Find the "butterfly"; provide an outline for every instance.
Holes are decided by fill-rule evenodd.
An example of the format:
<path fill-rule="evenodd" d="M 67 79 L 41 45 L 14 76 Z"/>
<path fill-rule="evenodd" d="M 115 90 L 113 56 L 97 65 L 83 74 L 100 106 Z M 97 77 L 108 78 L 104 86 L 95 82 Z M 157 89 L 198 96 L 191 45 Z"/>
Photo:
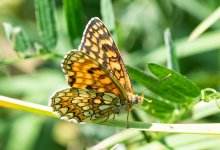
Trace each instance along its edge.
<path fill-rule="evenodd" d="M 62 64 L 62 68 L 66 78 L 69 88 L 56 92 L 50 99 L 50 105 L 55 113 L 59 115 L 63 119 L 75 122 L 87 122 L 106 121 L 111 116 L 115 117 L 115 115 L 120 113 L 124 110 L 128 111 L 127 120 L 128 124 L 129 113 L 133 105 L 143 100 L 143 96 L 134 95 L 131 81 L 122 58 L 116 45 L 109 31 L 102 21 L 98 18 L 94 16 L 88 23 L 86 27 L 78 50 L 71 50 L 64 58 Z"/>

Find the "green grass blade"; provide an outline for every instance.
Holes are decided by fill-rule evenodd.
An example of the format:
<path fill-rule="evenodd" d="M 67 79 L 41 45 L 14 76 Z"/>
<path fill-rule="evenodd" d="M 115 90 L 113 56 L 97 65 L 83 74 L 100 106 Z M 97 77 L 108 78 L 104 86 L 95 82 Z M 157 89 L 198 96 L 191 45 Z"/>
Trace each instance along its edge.
<path fill-rule="evenodd" d="M 219 113 L 220 113 L 220 110 L 216 104 L 214 100 L 210 102 L 203 102 L 203 101 L 195 105 L 192 110 L 192 116 L 193 120 L 197 120 L 203 118 Z"/>
<path fill-rule="evenodd" d="M 71 43 L 74 47 L 75 43 L 74 40 L 82 36 L 84 24 L 83 13 L 81 5 L 81 1 L 77 0 L 65 0 L 63 1 L 64 5 L 63 4 L 66 18 L 68 33 L 70 40 Z"/>
<path fill-rule="evenodd" d="M 29 50 L 30 50 L 30 42 L 23 30 L 19 27 L 12 27 L 12 25 L 8 23 L 4 23 L 3 25 L 5 30 L 6 35 L 8 39 L 12 44 L 14 50 L 20 54 L 22 55 Z"/>
<path fill-rule="evenodd" d="M 170 132 L 171 133 L 175 133 L 200 134 L 212 134 L 212 136 L 220 135 L 220 130 L 218 126 L 220 125 L 219 123 L 213 124 L 170 124 L 154 123 L 150 124 L 138 122 L 134 123 L 131 123 L 132 125 L 137 127 L 136 129 L 138 129 L 144 131 L 151 131 L 162 132 L 165 130 Z M 135 137 L 139 135 L 140 133 L 136 132 L 138 131 L 136 130 L 128 129 L 130 130 L 123 131 L 104 140 L 90 148 L 90 150 L 98 149 L 102 149 L 110 147 L 120 142 L 126 142 L 124 141 L 129 140 L 133 137 L 131 136 Z M 170 139 L 166 139 L 167 143 L 172 146 L 175 144 L 172 145 Z M 136 126 L 140 126 L 138 125 L 142 126 L 142 124 L 144 129 L 140 129 L 140 128 Z M 180 142 L 179 141 L 179 140 L 176 141 L 172 143 Z M 183 141 L 185 140 L 180 141 L 181 142 L 183 143 L 187 143 Z M 126 126 L 126 121 L 124 125 L 121 126 Z M 201 136 L 203 135 L 197 135 L 197 137 Z M 194 140 L 192 139 L 191 139 L 192 142 Z M 188 141 L 190 141 L 190 138 L 189 139 Z"/>
<path fill-rule="evenodd" d="M 219 145 L 216 142 L 217 139 L 219 143 L 219 135 L 206 135 L 188 134 L 177 134 L 173 135 L 170 135 L 164 138 L 165 143 L 170 147 L 172 147 L 174 149 L 211 149 L 213 148 L 217 145 L 215 144 Z"/>
<path fill-rule="evenodd" d="M 167 51 L 167 67 L 172 70 L 174 70 L 178 72 L 180 72 L 178 61 L 176 56 L 175 51 L 171 37 L 171 34 L 169 29 L 166 29 L 164 33 L 164 38 Z"/>
<path fill-rule="evenodd" d="M 36 20 L 41 38 L 41 42 L 46 46 L 47 50 L 51 50 L 51 49 L 55 48 L 55 47 L 57 43 L 57 34 L 55 16 L 55 1 L 53 0 L 35 0 L 35 10 Z"/>
<path fill-rule="evenodd" d="M 95 145 L 94 146 L 89 148 L 88 150 L 93 150 L 104 149 L 108 147 L 110 147 L 118 143 L 122 143 L 122 142 L 127 140 L 135 136 L 136 137 L 139 133 L 140 135 L 140 132 L 136 130 L 126 130 L 124 131 L 123 131 L 110 137 L 111 138 L 108 138 Z"/>
<path fill-rule="evenodd" d="M 200 94 L 200 90 L 196 84 L 195 84 L 191 81 L 185 77 L 181 75 L 174 71 L 167 69 L 166 67 L 160 66 L 156 64 L 151 63 L 147 65 L 149 66 L 148 67 L 153 74 L 160 80 L 161 80 L 168 75 L 171 74 L 171 75 L 168 79 L 161 81 L 163 82 L 170 86 L 176 91 L 186 96 L 195 98 L 199 96 Z"/>
<path fill-rule="evenodd" d="M 3 96 L 0 95 L 0 106 L 3 107 L 15 109 L 20 110 L 26 111 L 34 113 L 41 114 L 49 116 L 56 117 L 56 115 L 51 112 L 51 108 L 47 107 L 49 106 L 45 106 L 37 104 L 36 104 L 29 102 L 27 102 L 19 100 L 16 99 Z"/>
<path fill-rule="evenodd" d="M 213 134 L 220 135 L 220 132 L 219 123 L 199 124 L 172 124 L 154 123 L 134 122 L 129 122 L 129 125 L 132 130 L 132 128 L 134 129 L 146 131 L 164 132 L 177 133 L 186 133 L 205 134 Z M 50 107 L 32 103 L 30 102 L 26 102 L 19 100 L 3 96 L 0 96 L 0 106 L 3 107 L 21 110 L 30 112 L 35 113 L 41 114 L 52 117 L 58 117 L 54 114 L 53 114 Z M 108 121 L 100 123 L 97 124 L 102 125 L 109 125 L 107 126 L 126 128 L 127 126 L 127 121 L 108 120 Z"/>
<path fill-rule="evenodd" d="M 182 58 L 194 55 L 211 51 L 215 50 L 220 48 L 219 39 L 220 35 L 220 31 L 215 31 L 213 32 L 205 33 L 196 40 L 192 42 L 188 42 L 188 38 L 185 38 L 175 41 L 175 44 L 174 42 L 176 53 L 178 58 Z M 131 61 L 132 63 L 132 65 L 136 65 L 146 63 L 152 62 L 157 63 L 165 62 L 166 60 L 166 48 L 163 46 L 153 50 L 152 52 L 146 55 L 144 55 L 137 52 L 138 53 L 134 53 L 131 55 L 127 57 L 129 57 L 128 60 L 132 60 L 135 59 L 135 61 Z M 139 57 L 142 56 L 143 55 L 143 57 Z M 160 59 L 157 58 L 160 57 Z"/>
<path fill-rule="evenodd" d="M 116 42 L 117 44 L 117 39 L 115 27 L 115 21 L 114 12 L 112 4 L 112 1 L 110 0 L 103 0 L 99 1 L 101 2 L 101 11 L 102 19 L 105 24 L 108 28 L 112 35 L 113 35 L 114 39 Z"/>
<path fill-rule="evenodd" d="M 189 41 L 192 41 L 199 37 L 202 33 L 215 23 L 215 22 L 219 20 L 220 16 L 220 8 L 219 6 L 216 10 L 203 21 L 193 30 L 189 38 Z"/>
<path fill-rule="evenodd" d="M 171 0 L 172 3 L 178 7 L 182 9 L 191 15 L 200 20 L 202 20 L 208 16 L 208 15 L 212 13 L 212 8 L 211 10 L 209 6 L 208 8 L 205 4 L 198 1 L 186 0 L 185 1 L 179 0 Z M 219 28 L 219 24 L 217 24 L 213 27 L 218 28 Z"/>

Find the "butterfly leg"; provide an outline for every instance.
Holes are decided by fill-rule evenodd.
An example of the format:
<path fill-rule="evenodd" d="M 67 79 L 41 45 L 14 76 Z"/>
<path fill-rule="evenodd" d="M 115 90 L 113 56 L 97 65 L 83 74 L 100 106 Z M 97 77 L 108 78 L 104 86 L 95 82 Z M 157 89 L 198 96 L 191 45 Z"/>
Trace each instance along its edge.
<path fill-rule="evenodd" d="M 130 111 L 131 109 L 129 107 L 127 115 L 127 130 L 129 127 L 129 119 Z"/>
<path fill-rule="evenodd" d="M 131 112 L 132 106 L 133 105 L 128 105 L 127 108 L 128 112 L 127 113 L 127 128 L 129 128 L 129 117 Z"/>
<path fill-rule="evenodd" d="M 112 119 L 114 120 L 115 119 L 115 115 L 117 114 L 114 114 Z"/>
<path fill-rule="evenodd" d="M 106 122 L 109 118 L 110 114 L 110 109 L 107 114 L 107 116 L 105 120 L 102 122 Z"/>
<path fill-rule="evenodd" d="M 105 119 L 99 122 L 101 124 L 107 121 L 109 118 L 111 111 L 112 110 L 108 110 L 106 115 L 103 115 L 105 116 L 101 119 Z"/>

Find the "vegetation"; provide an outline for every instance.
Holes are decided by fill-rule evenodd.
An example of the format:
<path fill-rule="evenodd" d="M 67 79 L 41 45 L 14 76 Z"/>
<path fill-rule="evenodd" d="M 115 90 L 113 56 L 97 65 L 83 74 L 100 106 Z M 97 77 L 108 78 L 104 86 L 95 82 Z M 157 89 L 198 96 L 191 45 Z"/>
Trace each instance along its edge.
<path fill-rule="evenodd" d="M 217 149 L 220 137 L 219 121 L 220 103 L 220 69 L 219 21 L 220 13 L 219 2 L 215 1 L 184 0 L 155 1 L 137 0 L 133 1 L 129 0 L 118 1 L 114 0 L 87 1 L 69 0 L 57 1 L 45 0 L 25 0 L 13 1 L 1 0 L 0 5 L 0 22 L 3 26 L 0 31 L 0 149 L 9 150 L 32 150 L 52 149 L 56 150 L 69 149 L 108 149 L 112 148 L 147 149 Z M 128 72 L 133 82 L 135 93 L 144 95 L 146 101 L 133 108 L 129 123 L 131 129 L 126 129 L 126 113 L 121 114 L 114 119 L 98 124 L 92 123 L 76 124 L 63 121 L 53 114 L 48 104 L 49 98 L 55 91 L 67 87 L 60 65 L 64 55 L 71 49 L 77 49 L 87 22 L 91 17 L 98 17 L 102 19 L 112 34 L 127 65 Z"/>

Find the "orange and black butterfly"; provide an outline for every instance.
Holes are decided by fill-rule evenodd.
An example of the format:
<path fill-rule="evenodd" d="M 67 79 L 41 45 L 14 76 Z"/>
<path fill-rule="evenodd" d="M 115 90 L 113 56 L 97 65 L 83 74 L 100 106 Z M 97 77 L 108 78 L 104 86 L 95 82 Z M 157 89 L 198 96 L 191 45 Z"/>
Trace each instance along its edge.
<path fill-rule="evenodd" d="M 56 92 L 51 98 L 50 106 L 52 107 L 54 112 L 58 113 L 62 118 L 70 121 L 81 122 L 86 122 L 105 121 L 111 116 L 118 114 L 123 110 L 127 110 L 128 114 L 133 104 L 137 103 L 143 100 L 142 96 L 134 95 L 132 85 L 129 76 L 122 58 L 116 45 L 109 31 L 99 18 L 95 17 L 89 21 L 85 29 L 81 43 L 78 50 L 72 50 L 66 55 L 62 63 L 62 68 L 65 74 L 69 88 Z"/>

